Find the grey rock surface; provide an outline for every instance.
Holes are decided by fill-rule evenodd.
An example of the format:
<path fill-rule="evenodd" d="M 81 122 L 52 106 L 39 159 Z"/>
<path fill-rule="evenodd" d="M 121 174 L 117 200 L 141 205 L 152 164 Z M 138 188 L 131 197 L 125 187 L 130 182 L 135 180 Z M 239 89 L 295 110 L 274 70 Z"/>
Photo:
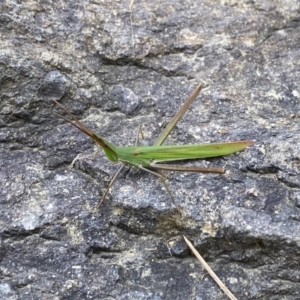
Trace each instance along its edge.
<path fill-rule="evenodd" d="M 227 299 L 223 293 L 190 253 L 180 237 L 185 234 L 238 299 L 300 299 L 300 123 L 300 6 L 299 1 L 155 1 L 33 1 L 19 2 L 7 0 L 0 2 L 0 240 L 0 299 L 137 299 L 157 300 L 178 299 Z M 187 164 L 226 168 L 225 175 L 170 173 L 168 184 L 182 212 L 180 216 L 157 178 L 138 170 L 124 171 L 113 187 L 108 198 L 97 211 L 96 206 L 118 166 L 110 163 L 101 152 L 96 161 L 89 160 L 96 148 L 92 141 L 78 130 L 57 117 L 54 112 L 60 112 L 50 99 L 56 99 L 88 126 L 117 145 L 134 145 L 137 126 L 142 123 L 146 140 L 152 143 L 199 82 L 207 85 L 168 138 L 166 144 L 185 144 L 239 140 L 253 140 L 256 144 L 242 152 L 222 158 L 187 162 Z M 70 164 L 77 155 L 81 155 L 71 169 Z"/>

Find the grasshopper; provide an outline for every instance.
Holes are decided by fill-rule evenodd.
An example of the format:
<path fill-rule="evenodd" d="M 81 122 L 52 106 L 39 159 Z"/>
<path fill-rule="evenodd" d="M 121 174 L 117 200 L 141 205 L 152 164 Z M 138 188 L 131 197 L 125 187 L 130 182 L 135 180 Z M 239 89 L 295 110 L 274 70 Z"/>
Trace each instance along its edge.
<path fill-rule="evenodd" d="M 178 208 L 172 195 L 165 182 L 165 177 L 151 170 L 163 170 L 187 172 L 216 173 L 221 174 L 225 172 L 224 168 L 205 168 L 194 166 L 184 166 L 172 164 L 164 164 L 167 162 L 180 160 L 201 159 L 228 155 L 244 149 L 254 143 L 248 140 L 242 141 L 185 145 L 171 145 L 161 146 L 171 131 L 182 117 L 202 89 L 202 84 L 198 85 L 184 104 L 162 132 L 156 141 L 153 146 L 134 146 L 120 147 L 113 144 L 88 128 L 66 109 L 65 107 L 55 100 L 53 100 L 73 121 L 70 120 L 63 116 L 58 114 L 58 116 L 74 126 L 87 135 L 96 143 L 98 147 L 102 149 L 109 160 L 113 162 L 122 162 L 122 165 L 111 180 L 101 200 L 97 206 L 98 209 L 106 197 L 109 190 L 125 165 L 133 166 L 148 172 L 160 178 L 174 205 Z"/>

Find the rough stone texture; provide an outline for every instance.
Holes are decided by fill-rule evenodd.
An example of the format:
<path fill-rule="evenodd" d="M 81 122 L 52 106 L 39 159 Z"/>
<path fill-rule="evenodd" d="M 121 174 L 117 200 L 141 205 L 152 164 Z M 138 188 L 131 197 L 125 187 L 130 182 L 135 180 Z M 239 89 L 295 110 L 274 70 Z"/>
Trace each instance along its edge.
<path fill-rule="evenodd" d="M 300 14 L 299 1 L 134 1 L 130 7 L 130 1 L 17 1 L 0 0 L 0 116 L 0 231 L 0 299 L 198 299 L 227 299 L 223 293 L 201 267 L 178 236 L 187 235 L 207 261 L 238 299 L 300 299 L 300 127 L 299 123 L 300 93 Z M 85 158 L 94 154 L 95 147 L 90 139 L 57 117 L 51 98 L 57 99 L 87 125 L 118 145 L 133 145 L 138 124 L 142 124 L 145 137 L 152 143 L 198 82 L 208 84 L 166 142 L 171 144 L 196 143 L 247 139 L 255 140 L 255 145 L 241 153 L 222 158 L 188 163 L 211 166 L 226 166 L 226 175 L 170 173 L 168 184 L 184 214 L 180 217 L 157 178 L 139 171 L 123 172 L 100 211 L 95 209 L 111 177 L 118 168 L 101 154 L 95 162 Z M 79 153 L 84 157 L 76 161 L 74 168 L 67 167 Z"/>

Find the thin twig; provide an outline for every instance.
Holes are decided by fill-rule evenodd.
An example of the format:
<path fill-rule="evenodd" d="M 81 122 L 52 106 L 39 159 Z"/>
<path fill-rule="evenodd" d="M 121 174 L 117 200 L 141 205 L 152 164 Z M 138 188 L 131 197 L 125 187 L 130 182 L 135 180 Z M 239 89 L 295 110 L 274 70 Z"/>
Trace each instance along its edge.
<path fill-rule="evenodd" d="M 196 249 L 188 239 L 184 236 L 183 237 L 186 243 L 190 249 L 202 265 L 215 281 L 219 286 L 231 300 L 237 300 L 237 299 L 230 291 L 209 266 Z"/>

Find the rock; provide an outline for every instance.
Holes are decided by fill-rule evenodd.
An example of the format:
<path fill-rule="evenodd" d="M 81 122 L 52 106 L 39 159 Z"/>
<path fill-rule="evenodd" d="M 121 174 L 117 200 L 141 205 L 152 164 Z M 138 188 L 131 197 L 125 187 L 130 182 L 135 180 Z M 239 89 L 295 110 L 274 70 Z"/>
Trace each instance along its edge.
<path fill-rule="evenodd" d="M 299 222 L 300 218 L 299 181 L 300 140 L 299 111 L 299 6 L 297 1 L 267 1 L 263 3 L 230 1 L 224 2 L 152 1 L 151 5 L 134 1 L 53 2 L 17 2 L 8 0 L 1 4 L 0 93 L 1 97 L 0 114 L 0 241 L 1 299 L 211 299 L 225 299 L 223 293 L 206 273 L 179 237 L 186 235 L 221 279 L 238 299 L 280 299 L 297 299 L 299 292 Z M 180 216 L 158 178 L 135 169 L 122 172 L 100 209 L 95 209 L 117 168 L 101 152 L 96 160 L 89 160 L 97 149 L 90 139 L 54 114 L 62 112 L 50 100 L 57 99 L 88 127 L 118 146 L 134 145 L 138 125 L 142 124 L 145 138 L 153 142 L 199 82 L 207 85 L 170 135 L 166 144 L 185 144 L 253 139 L 254 145 L 235 155 L 202 161 L 190 161 L 185 164 L 227 168 L 225 175 L 169 173 L 167 183 L 181 211 Z M 68 167 L 79 154 L 73 168 Z"/>

